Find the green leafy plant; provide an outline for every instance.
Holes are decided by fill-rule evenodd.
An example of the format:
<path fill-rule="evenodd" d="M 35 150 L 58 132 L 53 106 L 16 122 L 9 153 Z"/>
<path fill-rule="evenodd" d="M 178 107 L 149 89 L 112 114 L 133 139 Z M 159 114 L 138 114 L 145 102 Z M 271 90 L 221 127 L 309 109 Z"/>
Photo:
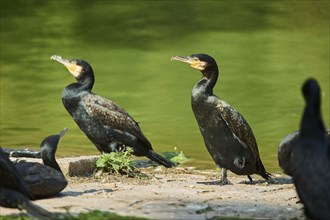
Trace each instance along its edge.
<path fill-rule="evenodd" d="M 104 172 L 116 173 L 117 174 L 128 175 L 132 174 L 135 170 L 135 164 L 134 160 L 131 159 L 133 150 L 132 151 L 129 147 L 128 150 L 124 152 L 112 152 L 108 154 L 104 154 L 100 156 L 96 162 L 96 167 L 98 170 L 102 170 Z"/>
<path fill-rule="evenodd" d="M 164 156 L 164 157 L 172 162 L 176 163 L 177 164 L 181 164 L 189 160 L 189 159 L 183 152 L 183 151 L 178 152 L 177 148 L 175 146 L 174 148 L 174 152 L 165 152 L 161 154 Z"/>

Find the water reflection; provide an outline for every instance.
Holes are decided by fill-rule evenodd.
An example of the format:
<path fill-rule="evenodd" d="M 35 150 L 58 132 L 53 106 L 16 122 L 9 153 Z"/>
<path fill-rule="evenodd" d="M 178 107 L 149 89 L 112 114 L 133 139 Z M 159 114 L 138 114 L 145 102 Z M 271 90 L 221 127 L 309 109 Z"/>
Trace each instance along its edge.
<path fill-rule="evenodd" d="M 201 76 L 199 72 L 195 72 L 185 66 L 169 62 L 172 55 L 188 55 L 194 53 L 208 53 L 217 59 L 220 69 L 220 74 L 215 93 L 228 102 L 243 114 L 254 131 L 265 166 L 270 171 L 278 170 L 276 155 L 277 146 L 281 138 L 298 127 L 303 106 L 300 88 L 303 81 L 308 77 L 312 76 L 318 79 L 322 88 L 323 112 L 325 123 L 329 125 L 329 3 L 324 1 L 281 1 L 271 2 L 249 1 L 232 2 L 204 1 L 141 1 L 133 3 L 126 1 L 83 1 L 1 1 L 1 146 L 32 146 L 36 148 L 44 137 L 66 127 L 70 128 L 58 152 L 60 156 L 91 154 L 98 154 L 97 150 L 80 131 L 62 105 L 61 100 L 62 89 L 74 80 L 65 69 L 48 60 L 52 54 L 59 54 L 66 57 L 87 59 L 93 66 L 96 76 L 95 92 L 116 102 L 123 107 L 137 120 L 141 122 L 142 129 L 153 144 L 156 151 L 171 151 L 175 145 L 195 160 L 190 164 L 202 167 L 215 167 L 205 148 L 190 106 L 190 94 L 193 86 Z"/>

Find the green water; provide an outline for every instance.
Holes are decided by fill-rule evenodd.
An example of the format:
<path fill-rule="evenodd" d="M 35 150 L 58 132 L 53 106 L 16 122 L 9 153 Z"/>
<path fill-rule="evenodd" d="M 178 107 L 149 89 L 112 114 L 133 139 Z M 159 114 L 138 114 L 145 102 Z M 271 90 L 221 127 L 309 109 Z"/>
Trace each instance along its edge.
<path fill-rule="evenodd" d="M 171 151 L 176 147 L 194 160 L 186 164 L 204 168 L 215 168 L 214 164 L 205 148 L 190 106 L 191 89 L 201 76 L 199 72 L 182 63 L 169 61 L 172 55 L 189 55 L 193 53 L 206 53 L 212 55 L 218 62 L 220 69 L 220 76 L 214 92 L 233 106 L 245 117 L 254 131 L 265 168 L 271 172 L 279 171 L 277 160 L 277 146 L 284 136 L 298 128 L 304 103 L 301 94 L 301 84 L 309 77 L 316 77 L 322 88 L 322 110 L 325 123 L 329 125 L 329 1 L 142 1 L 84 1 L 73 0 L 33 1 L 1 0 L 1 135 L 0 146 L 37 148 L 44 137 L 58 132 L 64 127 L 68 127 L 69 131 L 60 144 L 57 156 L 88 155 L 99 153 L 78 128 L 62 105 L 61 96 L 63 87 L 75 81 L 64 67 L 50 59 L 50 55 L 57 54 L 67 58 L 81 58 L 86 60 L 93 66 L 96 77 L 94 92 L 116 102 L 127 110 L 141 125 L 142 130 L 151 142 L 156 152 Z"/>

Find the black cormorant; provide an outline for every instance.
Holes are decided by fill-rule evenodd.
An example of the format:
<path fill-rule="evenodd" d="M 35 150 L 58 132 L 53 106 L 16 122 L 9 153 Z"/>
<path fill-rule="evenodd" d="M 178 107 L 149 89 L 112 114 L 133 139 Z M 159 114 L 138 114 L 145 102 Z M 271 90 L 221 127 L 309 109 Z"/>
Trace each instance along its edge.
<path fill-rule="evenodd" d="M 278 159 L 279 165 L 282 169 L 284 173 L 290 176 L 292 176 L 292 173 L 290 169 L 290 161 L 292 157 L 291 152 L 292 154 L 292 147 L 296 142 L 298 139 L 299 135 L 299 131 L 295 131 L 295 132 L 289 134 L 283 138 L 279 145 L 278 150 Z M 330 128 L 327 128 L 326 131 L 326 136 L 329 141 L 330 141 Z"/>
<path fill-rule="evenodd" d="M 63 64 L 75 78 L 77 82 L 71 84 L 64 88 L 62 98 L 63 104 L 66 109 L 80 128 L 101 153 L 107 153 L 119 151 L 124 149 L 127 147 L 131 147 L 135 156 L 145 156 L 154 161 L 166 167 L 172 167 L 174 164 L 153 151 L 151 144 L 142 132 L 137 122 L 122 108 L 115 103 L 91 92 L 94 84 L 94 75 L 92 67 L 85 61 L 77 59 L 70 60 L 64 59 L 55 55 L 50 58 Z"/>
<path fill-rule="evenodd" d="M 304 84 L 302 90 L 304 98 L 306 103 L 300 127 L 300 134 L 296 142 L 292 148 L 292 157 L 290 162 L 290 166 L 295 187 L 298 195 L 301 201 L 304 205 L 306 216 L 312 219 L 329 220 L 330 218 L 330 143 L 326 136 L 326 131 L 323 122 L 320 107 L 321 103 L 320 96 L 320 89 L 316 79 L 308 79 Z"/>
<path fill-rule="evenodd" d="M 31 202 L 30 199 L 35 199 L 29 188 L 22 179 L 17 171 L 15 167 L 9 159 L 7 154 L 0 147 L 0 206 L 8 208 L 24 209 L 32 216 L 38 219 L 50 219 L 52 214 Z"/>
<path fill-rule="evenodd" d="M 33 162 L 18 162 L 15 166 L 24 182 L 28 185 L 33 195 L 38 198 L 52 196 L 57 194 L 63 190 L 67 185 L 68 183 L 63 174 L 58 164 L 55 159 L 55 155 L 60 138 L 64 135 L 68 128 L 64 128 L 59 134 L 55 135 L 51 135 L 44 139 L 40 145 L 41 149 L 41 156 L 44 164 Z"/>
<path fill-rule="evenodd" d="M 270 179 L 270 174 L 266 172 L 259 155 L 257 144 L 251 128 L 239 112 L 234 109 L 230 105 L 213 94 L 213 88 L 217 82 L 218 74 L 218 67 L 216 62 L 211 56 L 204 54 L 195 54 L 187 57 L 173 56 L 172 60 L 184 62 L 189 64 L 194 68 L 198 70 L 202 73 L 202 77 L 195 86 L 192 91 L 192 97 L 191 101 L 193 111 L 199 126 L 200 131 L 204 139 L 205 145 L 216 164 L 222 168 L 220 184 L 231 184 L 227 178 L 227 169 L 238 175 L 247 175 L 250 181 L 252 181 L 251 174 L 258 174 L 266 179 Z"/>

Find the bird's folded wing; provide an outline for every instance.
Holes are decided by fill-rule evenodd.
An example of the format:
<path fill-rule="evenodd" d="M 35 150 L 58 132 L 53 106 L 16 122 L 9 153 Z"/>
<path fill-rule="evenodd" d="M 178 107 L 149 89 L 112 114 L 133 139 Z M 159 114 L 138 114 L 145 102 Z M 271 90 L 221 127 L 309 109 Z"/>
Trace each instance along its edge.
<path fill-rule="evenodd" d="M 11 188 L 11 189 L 19 191 L 31 199 L 35 199 L 30 190 L 21 177 L 14 165 L 9 159 L 0 146 L 0 171 L 1 169 L 0 176 L 0 187 L 4 187 Z"/>
<path fill-rule="evenodd" d="M 123 109 L 114 103 L 99 96 L 91 95 L 84 98 L 84 102 L 86 109 L 87 113 L 94 118 L 102 122 L 103 125 L 109 126 L 114 129 L 125 131 L 133 131 L 140 132 L 140 129 L 138 125 L 130 115 Z"/>
<path fill-rule="evenodd" d="M 221 116 L 231 130 L 232 132 L 239 140 L 240 141 L 246 145 L 246 147 L 250 147 L 254 154 L 255 154 L 256 158 L 259 158 L 259 153 L 256 141 L 252 130 L 241 114 L 229 105 L 227 104 L 220 104 L 222 105 L 217 105 L 218 110 L 222 113 Z"/>
<path fill-rule="evenodd" d="M 137 122 L 122 108 L 113 102 L 96 95 L 92 94 L 85 97 L 84 98 L 83 102 L 86 108 L 87 113 L 91 116 L 100 121 L 103 125 L 108 126 L 115 130 L 118 130 L 129 133 L 137 137 L 141 141 L 145 143 L 146 145 L 151 146 L 150 142 L 147 139 L 143 134 Z"/>
<path fill-rule="evenodd" d="M 85 103 L 90 103 L 88 104 L 94 105 L 94 104 L 109 110 L 119 112 L 128 117 L 131 117 L 126 111 L 114 102 L 105 98 L 102 97 L 95 94 L 91 94 L 89 95 L 88 95 L 83 98 Z M 134 122 L 133 118 L 132 119 Z"/>

